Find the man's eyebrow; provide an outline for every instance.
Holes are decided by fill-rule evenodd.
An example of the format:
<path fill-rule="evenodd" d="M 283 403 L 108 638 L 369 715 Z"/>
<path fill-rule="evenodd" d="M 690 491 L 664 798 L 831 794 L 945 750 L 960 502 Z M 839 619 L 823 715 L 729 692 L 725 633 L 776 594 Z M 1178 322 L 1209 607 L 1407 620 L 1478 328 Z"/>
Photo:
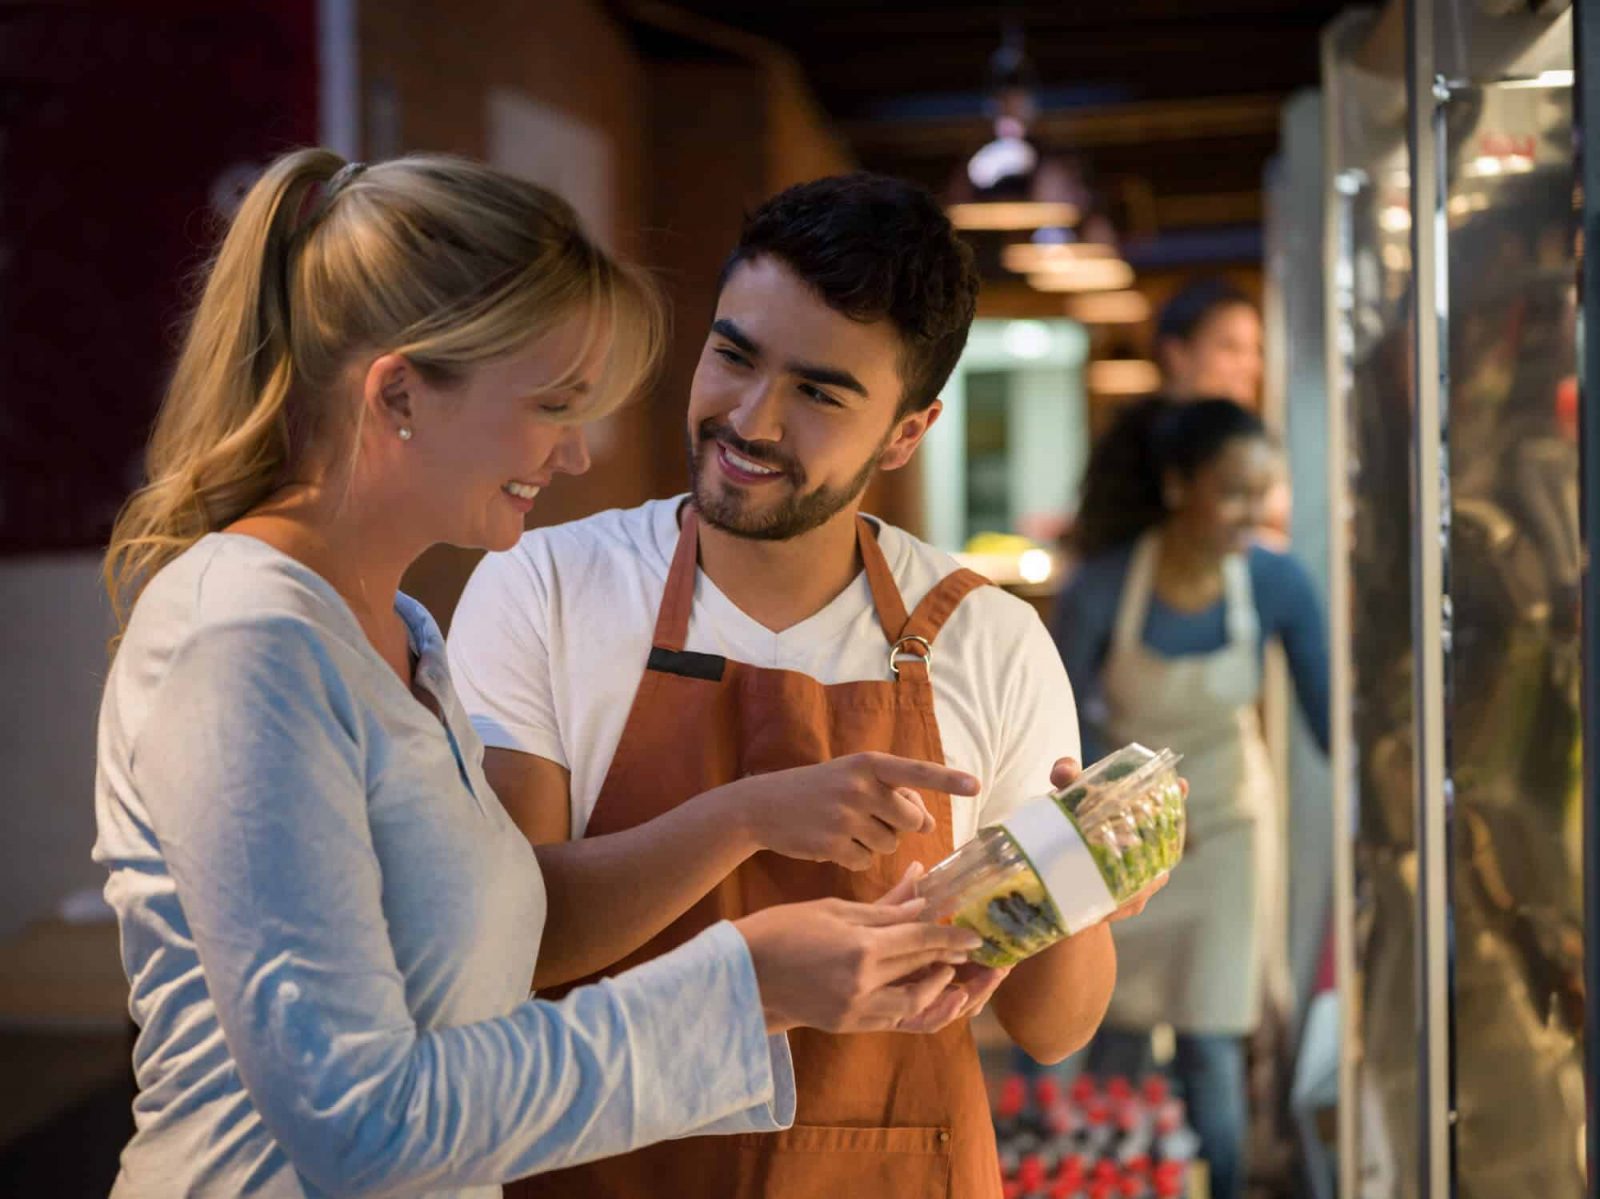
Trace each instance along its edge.
<path fill-rule="evenodd" d="M 760 356 L 760 347 L 730 318 L 719 318 L 712 324 L 712 330 L 734 344 L 744 352 L 753 356 Z"/>
<path fill-rule="evenodd" d="M 864 398 L 868 397 L 867 388 L 849 371 L 824 365 L 799 362 L 786 362 L 783 367 L 787 372 L 798 376 L 809 382 L 827 386 L 839 387 L 856 393 Z M 761 357 L 761 347 L 752 339 L 731 318 L 721 318 L 713 322 L 712 330 L 752 357 Z"/>
<path fill-rule="evenodd" d="M 869 395 L 866 388 L 851 372 L 842 369 L 818 365 L 791 362 L 786 364 L 786 370 L 810 382 L 830 386 L 836 386 L 856 393 L 865 398 Z"/>

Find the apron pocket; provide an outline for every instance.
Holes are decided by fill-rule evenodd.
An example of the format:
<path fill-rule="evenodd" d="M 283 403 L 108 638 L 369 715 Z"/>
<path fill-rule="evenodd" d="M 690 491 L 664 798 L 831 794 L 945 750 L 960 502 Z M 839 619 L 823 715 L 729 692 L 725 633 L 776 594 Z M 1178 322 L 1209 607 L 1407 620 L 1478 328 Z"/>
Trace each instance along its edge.
<path fill-rule="evenodd" d="M 776 1134 L 743 1134 L 733 1138 L 737 1143 L 741 1197 L 780 1196 L 784 1199 L 853 1199 L 857 1197 L 913 1196 L 942 1199 L 950 1194 L 951 1158 L 951 1133 L 944 1127 L 858 1127 L 800 1125 Z"/>

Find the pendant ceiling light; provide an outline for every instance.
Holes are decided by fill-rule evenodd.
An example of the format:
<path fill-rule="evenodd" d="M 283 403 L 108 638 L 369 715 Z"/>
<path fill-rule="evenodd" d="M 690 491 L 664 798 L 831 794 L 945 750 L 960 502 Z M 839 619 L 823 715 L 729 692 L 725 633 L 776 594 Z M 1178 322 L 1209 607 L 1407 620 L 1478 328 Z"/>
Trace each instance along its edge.
<path fill-rule="evenodd" d="M 1007 24 L 1001 45 L 990 60 L 991 111 L 994 119 L 994 137 L 957 170 L 949 189 L 947 210 L 953 224 L 962 229 L 1009 232 L 1072 227 L 1082 218 L 1086 196 L 1073 167 L 1053 156 L 1042 153 L 1027 135 L 1035 110 L 1036 72 L 1025 55 L 1021 26 L 1015 22 Z"/>

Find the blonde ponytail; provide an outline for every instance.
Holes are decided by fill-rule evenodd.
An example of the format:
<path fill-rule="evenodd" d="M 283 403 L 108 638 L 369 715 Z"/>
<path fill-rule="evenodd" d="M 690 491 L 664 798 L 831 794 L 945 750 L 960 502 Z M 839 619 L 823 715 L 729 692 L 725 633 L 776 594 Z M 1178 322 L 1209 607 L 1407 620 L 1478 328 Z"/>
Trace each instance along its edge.
<path fill-rule="evenodd" d="M 591 336 L 573 370 L 597 337 L 612 338 L 598 397 L 584 417 L 598 416 L 640 388 L 659 360 L 664 318 L 657 292 L 643 271 L 611 259 L 585 236 L 570 206 L 548 191 L 476 163 L 444 156 L 411 156 L 357 170 L 327 150 L 305 148 L 278 159 L 249 191 L 211 266 L 147 448 L 147 483 L 131 497 L 116 521 L 103 571 L 120 629 L 148 579 L 200 538 L 237 520 L 290 481 L 310 450 L 326 448 L 348 423 L 328 395 L 341 368 L 355 352 L 406 354 L 420 372 L 447 383 L 478 363 L 514 352 L 574 313 L 588 313 Z"/>
<path fill-rule="evenodd" d="M 126 504 L 115 523 L 104 571 L 120 627 L 145 580 L 200 537 L 239 518 L 274 489 L 288 455 L 285 407 L 292 376 L 287 326 L 286 259 L 300 209 L 312 187 L 331 178 L 343 161 L 326 150 L 303 150 L 278 160 L 247 194 L 211 266 L 147 448 L 147 483 Z"/>

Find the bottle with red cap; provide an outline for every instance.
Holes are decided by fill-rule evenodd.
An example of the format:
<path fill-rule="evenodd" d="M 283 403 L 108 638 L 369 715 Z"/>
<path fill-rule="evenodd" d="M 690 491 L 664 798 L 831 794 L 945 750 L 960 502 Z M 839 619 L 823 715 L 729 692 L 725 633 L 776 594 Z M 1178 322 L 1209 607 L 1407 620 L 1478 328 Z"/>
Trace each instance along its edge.
<path fill-rule="evenodd" d="M 1118 1110 L 1117 1123 L 1119 1134 L 1116 1151 L 1118 1159 L 1125 1164 L 1136 1158 L 1148 1158 L 1153 1150 L 1153 1131 L 1147 1110 L 1139 1099 L 1131 1098 L 1121 1104 Z"/>
<path fill-rule="evenodd" d="M 994 1122 L 997 1139 L 1003 1142 L 1013 1139 L 1022 1129 L 1028 1095 L 1027 1080 L 1019 1075 L 1010 1075 L 1002 1084 L 994 1115 Z"/>
<path fill-rule="evenodd" d="M 1136 1155 L 1124 1160 L 1122 1164 L 1125 1173 L 1143 1178 L 1152 1178 L 1154 1170 L 1154 1163 L 1148 1155 Z"/>
<path fill-rule="evenodd" d="M 1082 1154 L 1074 1151 L 1064 1155 L 1060 1160 L 1057 1171 L 1057 1178 L 1062 1179 L 1071 1178 L 1081 1181 L 1087 1178 L 1087 1171 L 1091 1164 L 1085 1158 Z"/>
<path fill-rule="evenodd" d="M 1114 1199 L 1118 1183 L 1114 1181 L 1100 1179 L 1091 1181 L 1087 1189 L 1088 1199 Z"/>
<path fill-rule="evenodd" d="M 998 1145 L 998 1156 L 1001 1176 L 1003 1181 L 1013 1180 L 1017 1175 L 1020 1167 L 1021 1156 L 1014 1146 L 1003 1142 Z"/>
<path fill-rule="evenodd" d="M 1155 1169 L 1152 1180 L 1157 1194 L 1165 1199 L 1170 1196 L 1178 1197 L 1184 1194 L 1189 1166 L 1184 1162 L 1161 1162 Z"/>
<path fill-rule="evenodd" d="M 1052 1075 L 1044 1075 L 1037 1080 L 1034 1090 L 1036 1109 L 1041 1115 L 1051 1110 L 1062 1102 L 1064 1094 L 1059 1080 Z"/>
<path fill-rule="evenodd" d="M 1059 1159 L 1079 1150 L 1084 1124 L 1083 1116 L 1080 1109 L 1068 1099 L 1062 1098 L 1044 1115 L 1044 1141 Z"/>
<path fill-rule="evenodd" d="M 1047 1178 L 1047 1173 L 1042 1157 L 1037 1154 L 1030 1154 L 1023 1157 L 1020 1164 L 1017 1177 L 1022 1186 L 1024 1193 L 1030 1194 L 1043 1189 Z"/>
<path fill-rule="evenodd" d="M 1110 1106 L 1104 1098 L 1095 1098 L 1086 1106 L 1084 1115 L 1085 1123 L 1080 1139 L 1086 1157 L 1097 1159 L 1105 1157 L 1113 1151 L 1116 1134 Z"/>
<path fill-rule="evenodd" d="M 1076 1077 L 1070 1089 L 1070 1098 L 1080 1107 L 1085 1107 L 1092 1101 L 1100 1097 L 1099 1079 L 1093 1074 L 1086 1071 Z"/>
<path fill-rule="evenodd" d="M 1135 1091 L 1127 1076 L 1113 1075 L 1105 1082 L 1105 1096 L 1115 1104 L 1120 1104 L 1134 1097 Z"/>
<path fill-rule="evenodd" d="M 1120 1199 L 1150 1199 L 1151 1191 L 1146 1179 L 1132 1173 L 1125 1173 L 1119 1183 L 1119 1189 L 1117 1193 Z"/>
<path fill-rule="evenodd" d="M 1116 1163 L 1108 1159 L 1100 1159 L 1091 1169 L 1089 1179 L 1092 1184 L 1105 1184 L 1114 1187 L 1120 1182 L 1121 1172 Z"/>
<path fill-rule="evenodd" d="M 1199 1145 L 1198 1135 L 1187 1125 L 1183 1101 L 1173 1099 L 1164 1104 L 1156 1119 L 1155 1142 L 1158 1157 L 1164 1162 L 1174 1162 L 1186 1165 L 1197 1156 Z"/>
<path fill-rule="evenodd" d="M 1171 1098 L 1171 1088 L 1169 1080 L 1162 1073 L 1152 1073 L 1144 1078 L 1140 1087 L 1140 1094 L 1147 1108 L 1153 1112 L 1158 1111 L 1165 1102 Z"/>

